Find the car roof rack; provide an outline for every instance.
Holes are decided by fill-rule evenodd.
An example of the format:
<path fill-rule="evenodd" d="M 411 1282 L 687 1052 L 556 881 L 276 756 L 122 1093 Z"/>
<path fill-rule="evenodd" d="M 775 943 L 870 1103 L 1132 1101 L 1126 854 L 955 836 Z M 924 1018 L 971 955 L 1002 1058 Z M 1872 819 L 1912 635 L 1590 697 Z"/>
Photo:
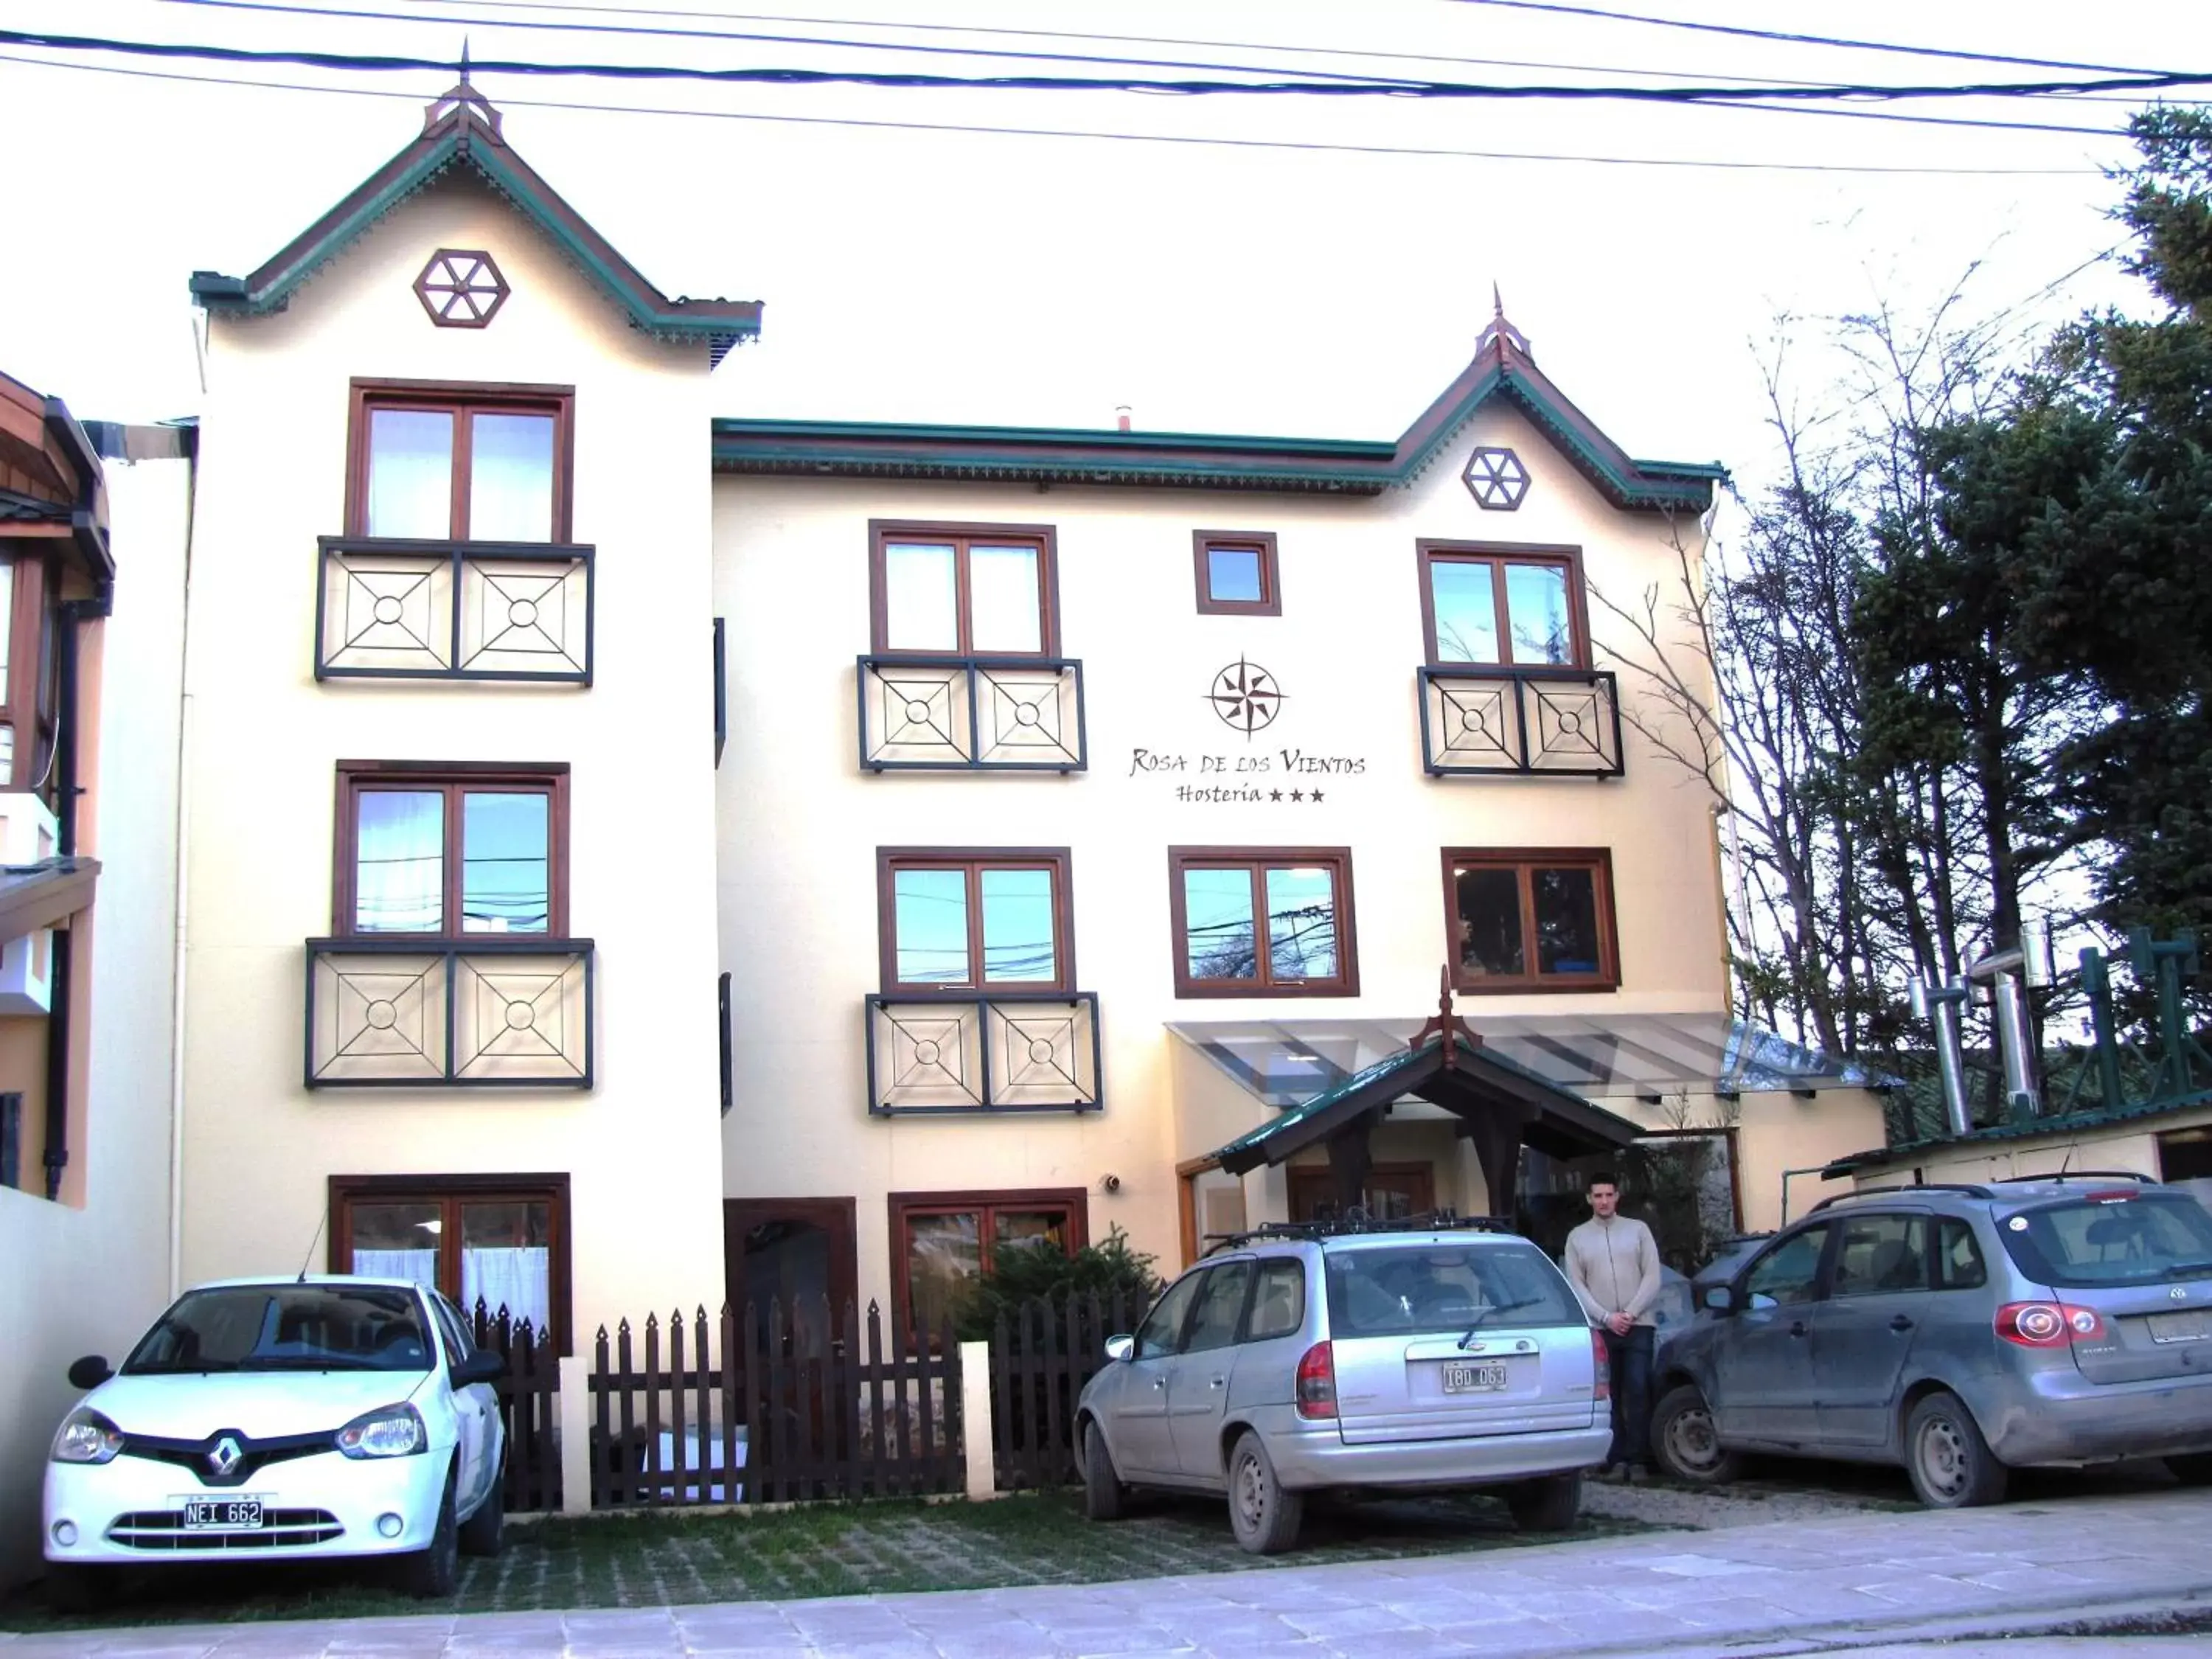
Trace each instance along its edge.
<path fill-rule="evenodd" d="M 1816 1202 L 1807 1213 L 1817 1213 L 1838 1204 L 1878 1195 L 1913 1194 L 1954 1193 L 1984 1198 L 1995 1197 L 1990 1187 L 1982 1183 L 1948 1182 L 1921 1183 L 1886 1185 L 1861 1188 L 1850 1193 L 1833 1195 Z"/>
<path fill-rule="evenodd" d="M 1448 1231 L 1512 1232 L 1510 1223 L 1491 1216 L 1461 1216 L 1447 1206 L 1403 1218 L 1374 1218 L 1357 1206 L 1350 1212 L 1339 1218 L 1297 1222 L 1269 1222 L 1223 1233 L 1204 1235 L 1212 1244 L 1206 1255 L 1240 1248 L 1253 1242 L 1295 1241 L 1319 1242 L 1323 1239 Z"/>
<path fill-rule="evenodd" d="M 2139 1171 L 2106 1170 L 2069 1170 L 2057 1172 L 2031 1175 L 2015 1175 L 1996 1178 L 1998 1184 L 2021 1184 L 2035 1182 L 2051 1182 L 2062 1184 L 2073 1180 L 2124 1180 L 2148 1185 L 2161 1184 L 2157 1178 Z"/>

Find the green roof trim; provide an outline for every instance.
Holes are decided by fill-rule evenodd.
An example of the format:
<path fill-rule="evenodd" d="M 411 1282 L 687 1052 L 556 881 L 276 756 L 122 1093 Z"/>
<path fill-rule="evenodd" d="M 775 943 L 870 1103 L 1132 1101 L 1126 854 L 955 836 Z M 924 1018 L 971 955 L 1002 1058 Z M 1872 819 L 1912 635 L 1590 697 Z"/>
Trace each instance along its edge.
<path fill-rule="evenodd" d="M 1862 1169 L 1904 1163 L 1930 1151 L 2041 1137 L 2071 1138 L 2086 1132 L 2212 1107 L 2212 1089 L 2167 1099 L 2081 1111 L 2060 1116 L 2039 1117 L 1989 1126 L 1960 1136 L 1931 1136 L 1856 1153 L 1833 1161 L 1822 1170 L 1823 1179 L 1835 1179 L 1853 1175 Z"/>
<path fill-rule="evenodd" d="M 189 288 L 209 312 L 247 318 L 282 312 L 301 287 L 400 204 L 456 166 L 466 165 L 549 237 L 568 260 L 622 310 L 631 326 L 659 339 L 704 343 L 714 364 L 734 345 L 759 335 L 761 307 L 758 302 L 669 298 L 648 281 L 509 147 L 500 133 L 500 116 L 463 78 L 461 84 L 430 106 L 422 134 L 262 266 L 244 278 L 206 271 L 194 272 Z"/>
<path fill-rule="evenodd" d="M 716 418 L 712 424 L 715 469 L 737 473 L 932 477 L 1131 486 L 1161 485 L 1373 495 L 1407 484 L 1422 473 L 1492 398 L 1510 402 L 1613 505 L 1623 509 L 1704 513 L 1729 474 L 1718 464 L 1634 460 L 1607 438 L 1535 368 L 1525 340 L 1500 317 L 1485 331 L 1467 368 L 1398 440 L 1389 441 L 1012 427 Z"/>

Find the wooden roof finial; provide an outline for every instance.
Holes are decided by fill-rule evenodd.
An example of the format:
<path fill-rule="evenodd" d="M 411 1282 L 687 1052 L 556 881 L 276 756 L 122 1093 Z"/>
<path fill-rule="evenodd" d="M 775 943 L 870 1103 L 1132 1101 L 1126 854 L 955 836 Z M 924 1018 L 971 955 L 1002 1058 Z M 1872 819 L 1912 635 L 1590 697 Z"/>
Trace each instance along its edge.
<path fill-rule="evenodd" d="M 1437 1016 L 1425 1023 L 1410 1041 L 1409 1048 L 1417 1051 L 1425 1046 L 1432 1036 L 1439 1039 L 1443 1046 L 1443 1064 L 1447 1070 L 1455 1066 L 1456 1039 L 1464 1041 L 1470 1048 L 1482 1048 L 1485 1042 L 1456 1014 L 1453 1006 L 1450 969 L 1448 963 L 1440 970 L 1440 998 Z"/>
<path fill-rule="evenodd" d="M 426 108 L 423 134 L 426 137 L 444 131 L 450 125 L 480 126 L 495 143 L 501 141 L 501 116 L 485 95 L 471 85 L 469 41 L 465 35 L 459 62 L 458 83 Z"/>
<path fill-rule="evenodd" d="M 1509 344 L 1522 356 L 1534 361 L 1527 337 L 1508 320 L 1504 314 L 1499 285 L 1493 280 L 1493 317 L 1479 337 L 1475 354 L 1478 358 L 1503 342 Z"/>

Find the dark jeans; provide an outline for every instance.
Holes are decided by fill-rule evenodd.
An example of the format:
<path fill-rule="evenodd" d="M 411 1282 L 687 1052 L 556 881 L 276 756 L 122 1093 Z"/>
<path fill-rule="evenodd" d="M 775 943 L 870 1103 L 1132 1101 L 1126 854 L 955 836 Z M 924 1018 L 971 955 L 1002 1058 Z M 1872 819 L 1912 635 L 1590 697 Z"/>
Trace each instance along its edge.
<path fill-rule="evenodd" d="M 1610 1367 L 1613 1441 L 1609 1462 L 1642 1465 L 1650 1463 L 1649 1432 L 1655 1328 L 1638 1323 L 1624 1336 L 1605 1331 Z"/>

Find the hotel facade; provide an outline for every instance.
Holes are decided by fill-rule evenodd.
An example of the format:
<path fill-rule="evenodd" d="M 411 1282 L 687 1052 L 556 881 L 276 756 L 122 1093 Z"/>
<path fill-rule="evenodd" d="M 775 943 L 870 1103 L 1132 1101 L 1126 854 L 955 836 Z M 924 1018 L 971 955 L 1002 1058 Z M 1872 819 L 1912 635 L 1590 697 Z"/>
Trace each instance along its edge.
<path fill-rule="evenodd" d="M 1670 1203 L 1705 1235 L 1772 1224 L 1820 1184 L 1784 1176 L 1882 1140 L 1879 1101 L 1851 1074 L 1729 1019 L 1721 856 L 1708 796 L 1655 749 L 1626 659 L 1649 649 L 1612 614 L 1698 570 L 1718 467 L 1634 460 L 1552 385 L 1503 311 L 1403 435 L 1376 442 L 726 419 L 712 410 L 762 319 L 755 303 L 667 299 L 519 156 L 495 111 L 464 82 L 394 158 L 252 274 L 192 278 L 207 323 L 185 655 L 178 1277 L 330 1269 L 403 1273 L 532 1317 L 580 1360 L 598 1328 L 657 1310 L 828 1297 L 932 1319 L 1005 1249 L 1127 1237 L 1171 1270 L 1216 1231 L 1360 1204 L 1374 1214 L 1511 1206 L 1539 1237 L 1565 1226 L 1582 1172 L 1615 1159 L 1677 1182 Z M 1701 684 L 1693 639 L 1663 603 L 1659 649 Z M 562 1420 L 586 1420 L 582 1363 L 564 1369 Z M 584 1435 L 569 1435 L 568 1494 L 582 1503 Z"/>

